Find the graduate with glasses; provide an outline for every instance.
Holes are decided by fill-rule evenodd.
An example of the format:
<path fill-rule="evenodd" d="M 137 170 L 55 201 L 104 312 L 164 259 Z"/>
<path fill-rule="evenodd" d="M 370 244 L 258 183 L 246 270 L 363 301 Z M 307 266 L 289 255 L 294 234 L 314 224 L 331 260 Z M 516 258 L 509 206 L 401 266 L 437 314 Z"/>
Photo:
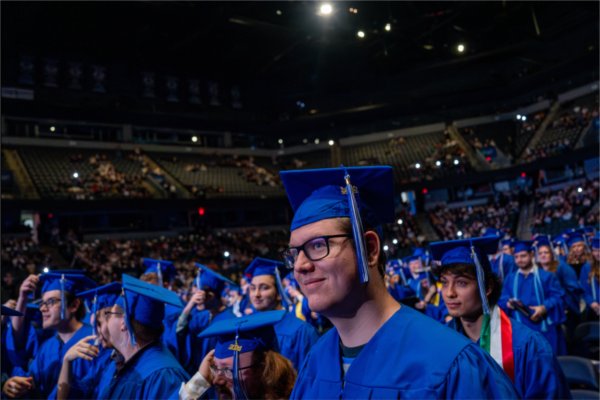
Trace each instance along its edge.
<path fill-rule="evenodd" d="M 313 347 L 300 371 L 291 398 L 517 398 L 512 383 L 492 358 L 475 344 L 439 323 L 406 306 L 401 306 L 386 290 L 384 279 L 385 258 L 382 248 L 382 224 L 394 221 L 393 177 L 391 166 L 340 168 L 281 172 L 281 177 L 294 212 L 289 245 L 285 258 L 308 301 L 311 309 L 326 316 L 334 326 Z"/>
<path fill-rule="evenodd" d="M 568 384 L 549 343 L 543 336 L 515 320 L 510 318 L 496 305 L 502 289 L 500 277 L 493 273 L 487 256 L 496 252 L 499 237 L 483 237 L 474 239 L 432 243 L 430 247 L 434 258 L 438 263 L 434 270 L 442 285 L 442 293 L 449 313 L 453 318 L 448 325 L 485 349 L 504 370 L 513 382 L 521 399 L 551 399 L 571 397 Z"/>
<path fill-rule="evenodd" d="M 27 300 L 30 293 L 35 293 L 37 286 L 41 284 L 42 301 L 38 304 L 42 315 L 43 329 L 56 331 L 55 335 L 46 340 L 39 348 L 31 362 L 26 376 L 14 376 L 7 380 L 3 387 L 3 394 L 10 398 L 26 397 L 31 398 L 48 398 L 54 390 L 57 383 L 64 356 L 69 349 L 83 338 L 92 334 L 92 327 L 82 322 L 86 313 L 85 306 L 82 300 L 75 296 L 77 292 L 96 286 L 94 282 L 81 273 L 79 274 L 54 271 L 40 276 L 30 275 L 21 286 L 16 310 L 24 313 L 27 306 Z M 13 317 L 11 337 L 7 341 L 7 346 L 17 350 L 20 344 L 17 340 L 27 336 L 29 328 L 24 318 Z M 86 375 L 89 368 L 88 365 L 81 364 L 72 371 L 74 378 L 79 379 Z"/>

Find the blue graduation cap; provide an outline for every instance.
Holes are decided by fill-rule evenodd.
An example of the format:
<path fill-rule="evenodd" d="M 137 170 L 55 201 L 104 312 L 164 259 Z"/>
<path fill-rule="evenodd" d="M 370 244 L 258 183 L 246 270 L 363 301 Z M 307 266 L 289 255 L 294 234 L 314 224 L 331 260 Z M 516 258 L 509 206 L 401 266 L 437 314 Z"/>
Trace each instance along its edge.
<path fill-rule="evenodd" d="M 96 287 L 96 283 L 82 273 L 65 273 L 62 271 L 53 271 L 41 275 L 39 279 L 43 283 L 41 293 L 43 294 L 49 291 L 56 290 L 60 291 L 61 308 L 60 313 L 60 318 L 64 319 L 65 317 L 66 304 L 65 291 L 74 295 L 79 292 L 91 288 Z"/>
<path fill-rule="evenodd" d="M 260 257 L 256 257 L 245 270 L 244 273 L 250 281 L 255 277 L 264 275 L 273 276 L 284 307 L 286 309 L 293 304 L 291 300 L 288 297 L 283 287 L 281 276 L 287 272 L 287 268 L 284 263 L 276 260 L 273 260 Z"/>
<path fill-rule="evenodd" d="M 516 241 L 514 244 L 514 254 L 525 251 L 530 252 L 532 249 L 533 241 L 529 240 L 527 241 Z"/>
<path fill-rule="evenodd" d="M 568 248 L 566 242 L 567 242 L 566 238 L 564 234 L 560 234 L 553 237 L 552 236 L 552 241 L 555 246 L 560 246 L 563 250 L 566 255 L 568 252 Z"/>
<path fill-rule="evenodd" d="M 514 247 L 514 239 L 510 238 L 506 239 L 502 239 L 500 242 L 501 246 L 507 246 Z"/>
<path fill-rule="evenodd" d="M 163 287 L 163 282 L 170 282 L 175 278 L 176 274 L 176 269 L 171 261 L 163 260 L 157 260 L 149 258 L 143 258 L 143 263 L 147 268 L 144 273 L 156 273 L 158 277 L 159 285 Z"/>
<path fill-rule="evenodd" d="M 23 313 L 20 312 L 6 306 L 2 305 L 1 308 L 1 315 L 6 316 L 23 316 Z"/>
<path fill-rule="evenodd" d="M 578 243 L 582 243 L 580 242 L 586 243 L 585 240 L 584 236 L 580 233 L 576 232 L 573 232 L 569 234 L 567 241 L 567 245 L 570 249 L 574 244 Z"/>
<path fill-rule="evenodd" d="M 198 336 L 202 338 L 209 337 L 217 337 L 217 342 L 215 349 L 215 357 L 222 359 L 233 356 L 233 375 L 234 391 L 236 399 L 246 399 L 248 397 L 239 379 L 239 354 L 245 353 L 259 349 L 280 351 L 273 325 L 282 320 L 285 314 L 284 310 L 276 310 L 274 311 L 267 311 L 244 316 L 240 318 L 235 318 L 216 321 L 210 325 L 202 332 Z"/>
<path fill-rule="evenodd" d="M 91 300 L 92 304 L 91 314 L 95 316 L 97 311 L 104 308 L 111 307 L 116 304 L 119 297 L 122 292 L 122 285 L 118 282 L 114 282 L 109 284 L 86 291 L 78 293 L 78 297 L 85 298 L 83 299 Z M 93 333 L 96 334 L 96 323 L 93 324 Z"/>
<path fill-rule="evenodd" d="M 367 283 L 369 278 L 364 238 L 363 221 L 371 228 L 376 229 L 380 228 L 383 223 L 392 222 L 394 218 L 393 175 L 391 166 L 376 166 L 374 167 L 358 167 L 281 171 L 280 175 L 292 207 L 295 213 L 290 227 L 292 231 L 303 226 L 325 219 L 348 217 L 351 221 L 356 251 L 359 276 L 362 283 Z"/>
<path fill-rule="evenodd" d="M 430 247 L 434 260 L 440 260 L 442 266 L 447 266 L 457 264 L 464 264 L 473 265 L 475 268 L 483 310 L 486 315 L 490 315 L 490 310 L 486 294 L 485 270 L 491 271 L 491 267 L 487 256 L 496 252 L 498 247 L 499 236 L 483 236 L 485 237 L 431 243 Z"/>
<path fill-rule="evenodd" d="M 198 269 L 198 273 L 194 281 L 194 283 L 198 289 L 205 290 L 210 290 L 217 294 L 221 293 L 226 283 L 232 285 L 236 285 L 234 282 L 222 275 L 214 271 L 208 267 L 199 263 L 195 263 Z"/>
<path fill-rule="evenodd" d="M 593 238 L 591 242 L 591 247 L 594 249 L 600 249 L 600 233 L 596 233 L 596 234 Z"/>
<path fill-rule="evenodd" d="M 504 235 L 501 231 L 497 229 L 492 227 L 489 227 L 485 229 L 483 235 L 484 237 L 491 236 L 503 237 Z"/>
<path fill-rule="evenodd" d="M 143 325 L 152 327 L 161 325 L 164 318 L 165 310 L 165 304 L 169 304 L 178 307 L 183 307 L 181 300 L 176 293 L 160 286 L 150 284 L 130 276 L 123 274 L 122 279 L 122 294 L 117 300 L 116 305 L 120 306 L 125 312 L 125 319 L 131 339 L 131 343 L 135 345 L 134 331 L 131 325 L 131 320 L 135 320 Z"/>

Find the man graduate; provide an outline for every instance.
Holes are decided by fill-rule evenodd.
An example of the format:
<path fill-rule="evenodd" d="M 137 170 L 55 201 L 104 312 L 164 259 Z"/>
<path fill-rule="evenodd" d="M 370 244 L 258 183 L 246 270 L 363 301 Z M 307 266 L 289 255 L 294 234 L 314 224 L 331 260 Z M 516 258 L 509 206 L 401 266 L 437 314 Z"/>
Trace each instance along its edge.
<path fill-rule="evenodd" d="M 497 250 L 498 237 L 484 237 L 474 239 L 432 243 L 430 246 L 434 259 L 440 261 L 440 265 L 435 270 L 442 285 L 442 292 L 448 311 L 453 319 L 448 325 L 478 344 L 489 353 L 504 370 L 514 383 L 520 398 L 527 399 L 551 399 L 571 397 L 567 382 L 549 343 L 543 336 L 507 316 L 496 304 L 501 292 L 500 277 L 493 273 L 487 256 Z"/>
<path fill-rule="evenodd" d="M 416 311 L 396 302 L 385 289 L 381 225 L 394 219 L 393 179 L 391 166 L 340 168 L 281 172 L 281 177 L 295 214 L 291 224 L 290 246 L 284 253 L 287 265 L 294 270 L 295 277 L 308 299 L 311 309 L 327 317 L 335 327 L 321 337 L 309 354 L 300 372 L 290 398 L 516 398 L 516 393 L 509 379 L 491 357 L 466 338 Z"/>

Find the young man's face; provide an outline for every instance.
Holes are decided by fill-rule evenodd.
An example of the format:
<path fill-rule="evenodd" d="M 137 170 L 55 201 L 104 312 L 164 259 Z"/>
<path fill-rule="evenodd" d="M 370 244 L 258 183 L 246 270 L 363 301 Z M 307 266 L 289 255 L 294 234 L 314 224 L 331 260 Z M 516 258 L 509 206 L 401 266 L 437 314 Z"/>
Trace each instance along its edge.
<path fill-rule="evenodd" d="M 476 279 L 468 275 L 457 275 L 450 272 L 445 272 L 440 278 L 440 282 L 442 286 L 442 295 L 446 306 L 450 315 L 455 318 L 468 317 L 478 317 L 482 312 L 482 304 Z"/>
<path fill-rule="evenodd" d="M 42 323 L 43 329 L 56 329 L 61 321 L 60 315 L 61 305 L 61 290 L 51 290 L 46 292 L 42 296 L 42 304 L 40 304 L 40 310 L 42 314 Z M 65 319 L 70 319 L 70 312 L 68 308 L 65 311 Z"/>
<path fill-rule="evenodd" d="M 252 365 L 252 357 L 255 352 L 247 352 L 239 354 L 239 378 L 249 398 L 258 398 L 262 397 L 260 387 L 260 373 L 250 366 Z M 219 399 L 234 399 L 233 388 L 233 378 L 225 377 L 225 372 L 233 374 L 233 357 L 221 359 L 215 357 L 213 367 L 221 372 L 216 373 L 212 368 L 213 383 Z"/>
<path fill-rule="evenodd" d="M 502 246 L 502 252 L 507 255 L 512 255 L 512 250 L 511 246 L 507 244 Z"/>
<path fill-rule="evenodd" d="M 112 307 L 103 308 L 96 313 L 96 327 L 98 338 L 101 344 L 105 348 L 112 348 L 112 344 L 110 342 L 110 338 L 108 330 L 107 322 L 110 317 L 110 313 L 108 316 L 105 311 L 110 311 Z"/>
<path fill-rule="evenodd" d="M 521 251 L 519 252 L 514 254 L 514 257 L 515 263 L 519 269 L 527 269 L 531 266 L 532 262 L 532 257 L 530 252 L 528 251 Z"/>
<path fill-rule="evenodd" d="M 294 275 L 300 286 L 302 291 L 307 298 L 312 311 L 328 316 L 348 315 L 358 308 L 362 301 L 360 294 L 361 286 L 357 275 L 357 261 L 354 249 L 349 238 L 341 237 L 329 239 L 329 255 L 319 261 L 310 261 L 303 250 L 299 254 L 294 267 Z M 325 219 L 298 228 L 291 233 L 290 246 L 300 246 L 309 240 L 320 236 L 344 234 L 339 219 Z"/>
<path fill-rule="evenodd" d="M 105 322 L 106 327 L 102 329 L 107 335 L 115 349 L 116 349 L 122 353 L 128 340 L 128 336 L 129 334 L 126 328 L 123 309 L 117 305 L 114 305 L 111 309 L 109 314 Z"/>
<path fill-rule="evenodd" d="M 254 308 L 258 311 L 267 311 L 276 309 L 280 302 L 280 299 L 274 277 L 270 275 L 261 275 L 253 277 L 250 286 L 250 299 Z"/>
<path fill-rule="evenodd" d="M 545 265 L 553 261 L 553 256 L 551 250 L 548 246 L 542 246 L 538 247 L 538 253 L 537 251 L 538 258 L 537 260 L 539 264 Z"/>

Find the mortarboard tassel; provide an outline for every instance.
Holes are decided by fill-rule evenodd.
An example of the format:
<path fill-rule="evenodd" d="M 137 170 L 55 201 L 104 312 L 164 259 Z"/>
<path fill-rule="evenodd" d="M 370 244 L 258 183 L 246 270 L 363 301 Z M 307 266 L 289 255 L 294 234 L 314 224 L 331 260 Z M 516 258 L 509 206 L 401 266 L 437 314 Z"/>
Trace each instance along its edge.
<path fill-rule="evenodd" d="M 288 296 L 285 290 L 284 290 L 280 274 L 278 268 L 276 267 L 274 271 L 277 288 L 281 296 L 281 300 L 283 304 L 284 309 L 288 310 L 289 306 L 291 306 L 292 302 Z"/>
<path fill-rule="evenodd" d="M 65 287 L 64 289 L 65 278 L 64 274 L 61 275 L 60 284 L 60 298 L 61 302 L 60 315 L 61 320 L 65 320 L 65 310 L 66 306 L 65 301 Z"/>
<path fill-rule="evenodd" d="M 164 287 L 163 284 L 163 280 L 162 271 L 160 263 L 157 263 L 157 272 L 159 285 L 160 287 Z"/>
<path fill-rule="evenodd" d="M 97 328 L 96 330 L 97 324 L 97 318 L 98 318 L 96 314 L 97 310 L 98 296 L 97 290 L 96 292 L 93 300 L 93 304 L 91 313 L 94 319 L 94 324 L 92 324 L 92 331 L 93 335 L 96 335 L 97 333 Z"/>
<path fill-rule="evenodd" d="M 132 347 L 136 345 L 136 342 L 134 333 L 133 328 L 130 322 L 129 317 L 129 307 L 126 294 L 124 289 L 122 293 L 124 304 L 125 320 L 127 328 L 129 332 Z"/>
<path fill-rule="evenodd" d="M 473 245 L 471 247 L 472 257 L 474 261 L 476 273 L 480 295 L 482 302 L 483 311 L 485 315 L 490 315 L 490 310 L 487 298 L 486 291 L 486 287 L 484 274 L 483 269 L 477 256 L 475 249 Z"/>
<path fill-rule="evenodd" d="M 233 385 L 234 395 L 236 399 L 244 400 L 248 398 L 243 387 L 240 379 L 239 378 L 239 356 L 241 348 L 238 343 L 239 335 L 239 324 L 236 330 L 235 342 L 232 347 L 233 347 L 234 356 L 233 359 Z"/>
<path fill-rule="evenodd" d="M 350 217 L 352 225 L 357 257 L 358 271 L 361 283 L 368 283 L 369 279 L 368 270 L 368 264 L 366 254 L 366 247 L 364 238 L 364 234 L 362 222 L 354 193 L 353 187 L 350 181 L 350 176 L 344 166 L 344 170 L 345 174 L 344 178 L 346 183 L 346 193 L 348 200 L 350 211 Z"/>
<path fill-rule="evenodd" d="M 202 269 L 198 268 L 197 276 L 196 277 L 194 281 L 195 281 L 195 284 L 198 290 L 201 290 L 201 270 Z"/>

